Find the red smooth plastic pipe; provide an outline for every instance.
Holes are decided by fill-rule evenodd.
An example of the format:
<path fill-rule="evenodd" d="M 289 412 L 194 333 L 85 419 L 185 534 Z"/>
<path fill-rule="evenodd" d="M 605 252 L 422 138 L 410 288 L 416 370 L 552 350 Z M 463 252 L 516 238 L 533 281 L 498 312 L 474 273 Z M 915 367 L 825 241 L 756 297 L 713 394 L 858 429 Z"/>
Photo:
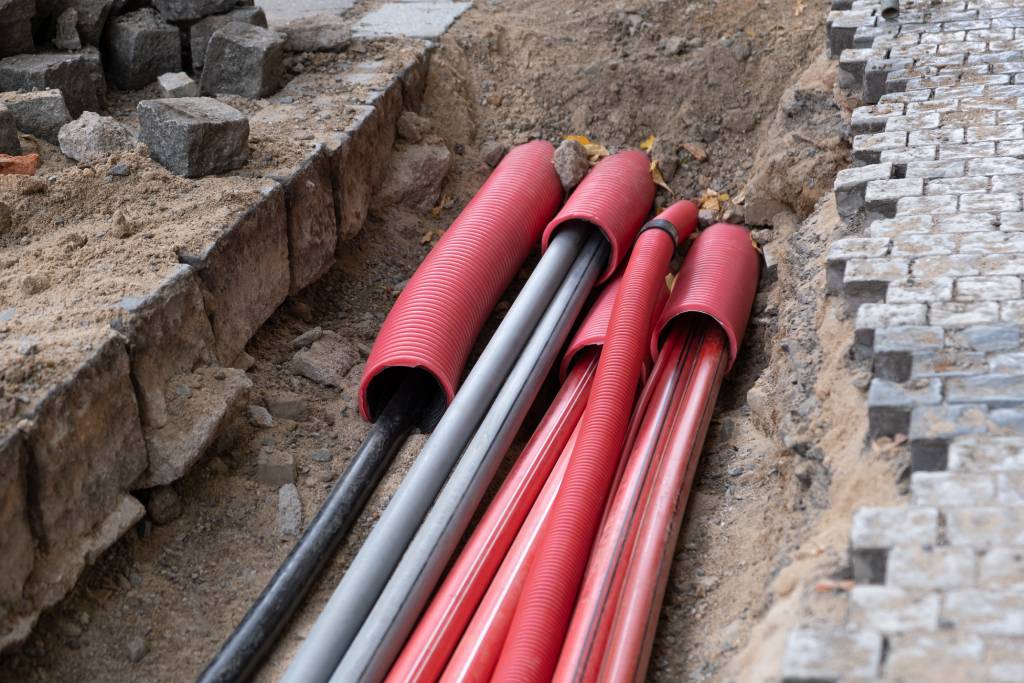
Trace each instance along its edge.
<path fill-rule="evenodd" d="M 569 468 L 531 566 L 493 678 L 498 682 L 523 683 L 548 681 L 553 675 L 581 580 L 601 518 L 609 488 L 617 471 L 633 405 L 632 401 L 646 354 L 652 317 L 660 286 L 681 233 L 688 234 L 696 225 L 696 206 L 680 202 L 651 221 L 640 233 L 622 279 L 588 404 L 581 422 L 581 434 L 572 455 Z"/>
<path fill-rule="evenodd" d="M 437 680 L 478 605 L 575 428 L 583 411 L 597 364 L 597 350 L 588 348 L 573 367 L 546 413 L 419 622 L 386 679 L 390 683 Z"/>
<path fill-rule="evenodd" d="M 659 468 L 650 474 L 651 493 L 639 525 L 634 548 L 623 581 L 622 595 L 610 626 L 600 679 L 608 681 L 642 681 L 645 677 L 669 571 L 696 468 L 721 384 L 730 364 L 729 346 L 721 327 L 705 318 L 695 322 L 703 337 L 689 386 L 673 419 L 668 441 Z M 685 335 L 686 322 L 676 322 L 668 339 Z"/>
<path fill-rule="evenodd" d="M 533 141 L 510 151 L 421 264 L 392 307 L 373 345 L 360 386 L 360 412 L 365 419 L 373 420 L 403 380 L 413 371 L 426 372 L 437 384 L 437 395 L 442 407 L 452 400 L 470 349 L 489 315 L 563 200 L 561 186 L 553 167 L 553 147 L 547 141 Z"/>
<path fill-rule="evenodd" d="M 650 472 L 656 469 L 660 451 L 664 449 L 670 420 L 683 393 L 681 389 L 689 376 L 689 369 L 695 358 L 696 345 L 693 339 L 672 336 L 656 361 L 651 402 L 644 408 L 638 408 L 640 431 L 636 441 L 629 450 L 621 480 L 616 485 L 591 557 L 554 677 L 557 681 L 592 681 L 596 679 L 611 623 L 605 615 L 613 613 L 618 602 L 626 561 L 632 549 L 639 518 L 650 489 Z"/>
<path fill-rule="evenodd" d="M 569 461 L 579 435 L 580 423 L 562 453 L 489 587 L 450 660 L 441 678 L 441 683 L 484 683 L 490 680 L 509 630 L 528 570 L 535 557 L 541 534 L 561 487 Z"/>

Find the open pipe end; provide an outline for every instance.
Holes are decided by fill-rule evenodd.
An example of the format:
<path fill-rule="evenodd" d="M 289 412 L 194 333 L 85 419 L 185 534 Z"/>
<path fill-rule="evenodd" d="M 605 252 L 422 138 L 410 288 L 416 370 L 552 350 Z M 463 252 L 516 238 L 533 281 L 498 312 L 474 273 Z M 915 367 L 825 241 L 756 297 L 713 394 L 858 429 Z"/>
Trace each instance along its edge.
<path fill-rule="evenodd" d="M 888 20 L 896 19 L 899 15 L 900 11 L 900 5 L 899 0 L 882 0 L 881 7 L 881 15 L 883 19 Z"/>
<path fill-rule="evenodd" d="M 389 366 L 370 376 L 365 376 L 360 394 L 360 411 L 365 420 L 375 421 L 398 391 L 407 391 L 410 386 L 417 396 L 419 406 L 419 416 L 415 425 L 423 432 L 431 432 L 436 425 L 451 399 L 448 391 L 454 391 L 454 387 L 446 388 L 438 375 L 423 367 Z"/>

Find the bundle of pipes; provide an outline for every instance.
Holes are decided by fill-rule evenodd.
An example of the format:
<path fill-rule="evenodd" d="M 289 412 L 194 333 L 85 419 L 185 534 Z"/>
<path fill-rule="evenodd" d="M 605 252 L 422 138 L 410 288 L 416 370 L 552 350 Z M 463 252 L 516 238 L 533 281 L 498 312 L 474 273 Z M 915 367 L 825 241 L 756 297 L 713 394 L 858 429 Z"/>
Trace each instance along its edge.
<path fill-rule="evenodd" d="M 628 150 L 604 159 L 588 175 L 544 233 L 544 255 L 450 405 L 338 585 L 282 679 L 295 682 L 373 680 L 383 678 L 429 597 L 483 494 L 595 282 L 609 278 L 630 245 L 655 195 L 645 154 Z"/>

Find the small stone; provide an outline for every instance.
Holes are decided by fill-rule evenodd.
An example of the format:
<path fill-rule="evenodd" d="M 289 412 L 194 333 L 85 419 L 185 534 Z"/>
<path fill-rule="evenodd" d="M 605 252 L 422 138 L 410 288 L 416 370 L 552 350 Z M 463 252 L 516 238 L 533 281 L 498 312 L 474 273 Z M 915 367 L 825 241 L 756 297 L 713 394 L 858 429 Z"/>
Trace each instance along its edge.
<path fill-rule="evenodd" d="M 422 139 L 425 133 L 429 131 L 430 127 L 429 120 L 411 111 L 405 111 L 400 116 L 397 123 L 397 133 L 400 140 L 414 144 L 419 143 Z"/>
<path fill-rule="evenodd" d="M 311 456 L 314 461 L 321 462 L 330 462 L 332 458 L 332 453 L 328 450 L 319 450 L 314 452 L 313 452 Z"/>
<path fill-rule="evenodd" d="M 685 51 L 687 43 L 683 38 L 676 36 L 663 39 L 659 46 L 662 52 L 670 56 L 680 55 Z"/>
<path fill-rule="evenodd" d="M 314 342 L 320 339 L 323 335 L 323 331 L 321 327 L 315 327 L 293 339 L 291 343 L 291 347 L 296 350 L 308 347 Z"/>
<path fill-rule="evenodd" d="M 149 499 L 146 505 L 147 512 L 154 523 L 160 525 L 169 523 L 179 518 L 183 512 L 179 496 L 172 486 L 158 486 L 151 490 Z"/>
<path fill-rule="evenodd" d="M 578 185 L 589 171 L 590 167 L 584 147 L 574 140 L 564 140 L 555 151 L 554 158 L 554 166 L 564 190 L 568 193 Z"/>
<path fill-rule="evenodd" d="M 435 206 L 440 195 L 442 185 L 452 163 L 452 155 L 446 146 L 435 144 L 405 146 L 393 154 L 389 166 L 388 174 L 376 199 L 381 206 L 402 205 L 425 213 Z"/>
<path fill-rule="evenodd" d="M 65 125 L 59 130 L 58 139 L 61 150 L 65 155 L 77 161 L 93 164 L 103 161 L 113 154 L 131 150 L 135 145 L 135 138 L 128 129 L 111 117 L 107 117 L 86 111 L 80 118 Z"/>
<path fill-rule="evenodd" d="M 494 168 L 499 164 L 506 152 L 505 146 L 495 141 L 487 141 L 481 147 L 481 154 L 484 161 L 490 168 Z"/>
<path fill-rule="evenodd" d="M 163 73 L 158 78 L 158 83 L 165 98 L 190 97 L 195 97 L 200 95 L 199 85 L 189 76 L 185 72 Z"/>
<path fill-rule="evenodd" d="M 109 175 L 117 177 L 124 177 L 129 175 L 130 171 L 129 166 L 124 163 L 118 163 L 110 168 Z"/>
<path fill-rule="evenodd" d="M 128 219 L 119 208 L 112 217 L 111 222 L 110 235 L 119 239 L 127 239 L 136 233 L 138 229 L 137 225 Z"/>
<path fill-rule="evenodd" d="M 279 29 L 287 36 L 287 49 L 294 52 L 342 52 L 347 49 L 351 41 L 351 34 L 346 20 L 340 17 L 321 14 L 293 20 Z"/>
<path fill-rule="evenodd" d="M 49 279 L 45 275 L 39 274 L 30 274 L 23 279 L 21 289 L 25 294 L 30 296 L 44 291 L 50 287 Z"/>
<path fill-rule="evenodd" d="M 302 526 L 302 507 L 297 488 L 294 484 L 289 483 L 281 487 L 278 492 L 278 512 L 277 519 L 280 532 L 283 536 L 298 536 Z"/>
<path fill-rule="evenodd" d="M 104 39 L 104 62 L 114 84 L 120 89 L 131 90 L 142 88 L 153 81 L 162 73 L 181 71 L 181 40 L 178 28 L 165 21 L 161 15 L 149 7 L 116 17 L 109 22 Z"/>
<path fill-rule="evenodd" d="M 211 98 L 197 97 L 154 100 L 145 100 L 139 103 L 140 138 L 149 148 L 151 157 L 176 174 L 194 178 L 235 169 L 245 164 L 248 158 L 249 123 L 245 115 L 228 105 Z M 208 140 L 217 140 L 217 145 L 208 144 Z"/>
<path fill-rule="evenodd" d="M 274 418 L 291 420 L 296 421 L 302 421 L 306 419 L 308 415 L 309 405 L 307 400 L 299 396 L 292 394 L 285 394 L 268 397 L 266 401 L 267 407 L 270 413 Z"/>
<path fill-rule="evenodd" d="M 247 412 L 250 423 L 254 426 L 261 428 L 268 428 L 273 427 L 273 418 L 267 409 L 261 406 L 253 404 L 247 407 Z"/>
<path fill-rule="evenodd" d="M 201 91 L 210 95 L 225 93 L 255 99 L 269 96 L 280 88 L 284 75 L 284 47 L 286 39 L 284 35 L 264 28 L 232 21 L 212 34 L 205 56 L 205 63 L 201 79 Z"/>
<path fill-rule="evenodd" d="M 289 363 L 292 371 L 322 385 L 340 388 L 344 385 L 345 377 L 349 371 L 360 359 L 358 351 L 333 332 L 325 332 L 323 337 L 308 348 L 298 351 Z"/>
<path fill-rule="evenodd" d="M 19 131 L 41 138 L 55 144 L 57 143 L 59 130 L 72 119 L 60 90 L 49 89 L 37 91 L 0 93 L 0 103 L 6 106 L 14 116 L 16 126 Z"/>
<path fill-rule="evenodd" d="M 730 468 L 728 472 L 729 476 L 734 477 L 740 476 L 744 472 L 744 468 L 740 466 Z"/>
<path fill-rule="evenodd" d="M 127 656 L 130 662 L 134 663 L 138 663 L 148 654 L 149 646 L 145 638 L 138 636 L 133 636 L 127 640 L 125 647 Z"/>
<path fill-rule="evenodd" d="M 58 49 L 65 50 L 76 50 L 81 49 L 82 43 L 76 27 L 78 22 L 78 11 L 74 8 L 65 9 L 58 17 L 56 24 L 56 35 L 54 39 L 54 44 Z"/>

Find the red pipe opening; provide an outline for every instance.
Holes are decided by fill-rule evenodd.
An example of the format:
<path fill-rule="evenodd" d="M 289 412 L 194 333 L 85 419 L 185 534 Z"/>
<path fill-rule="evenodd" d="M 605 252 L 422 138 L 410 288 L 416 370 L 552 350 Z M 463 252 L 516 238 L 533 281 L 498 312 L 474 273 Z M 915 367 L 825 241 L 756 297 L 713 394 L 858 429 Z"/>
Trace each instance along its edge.
<path fill-rule="evenodd" d="M 562 188 L 552 165 L 554 148 L 546 141 L 533 141 L 510 151 L 418 268 L 389 313 L 372 348 L 360 386 L 360 411 L 364 418 L 372 421 L 410 373 L 426 373 L 437 387 L 431 398 L 437 413 L 452 400 L 468 355 L 482 326 L 562 201 Z"/>

